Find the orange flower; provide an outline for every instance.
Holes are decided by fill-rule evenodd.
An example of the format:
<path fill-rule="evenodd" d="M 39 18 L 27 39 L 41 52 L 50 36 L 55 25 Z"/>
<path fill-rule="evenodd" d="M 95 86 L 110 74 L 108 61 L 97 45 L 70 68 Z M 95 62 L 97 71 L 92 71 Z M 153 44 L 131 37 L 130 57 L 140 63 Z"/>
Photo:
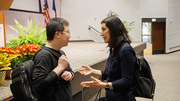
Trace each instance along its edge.
<path fill-rule="evenodd" d="M 24 44 L 26 45 L 22 45 L 18 47 L 15 49 L 16 53 L 18 53 L 24 55 L 34 55 L 41 47 L 39 45 L 31 44 Z"/>
<path fill-rule="evenodd" d="M 13 48 L 7 47 L 0 47 L 0 53 L 7 53 L 8 55 L 11 54 L 16 54 L 16 52 Z"/>

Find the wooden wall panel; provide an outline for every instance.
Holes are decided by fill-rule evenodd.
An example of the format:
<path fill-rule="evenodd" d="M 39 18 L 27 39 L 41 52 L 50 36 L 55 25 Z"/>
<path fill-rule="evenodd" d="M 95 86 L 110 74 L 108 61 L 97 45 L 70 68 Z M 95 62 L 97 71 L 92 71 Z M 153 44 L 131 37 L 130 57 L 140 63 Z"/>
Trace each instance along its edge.
<path fill-rule="evenodd" d="M 3 35 L 0 35 L 2 38 L 1 40 L 0 38 L 0 42 L 4 42 L 4 46 L 6 46 L 6 40 L 5 27 L 5 20 L 4 13 L 2 12 L 0 12 L 0 24 L 3 24 L 3 27 L 4 31 L 2 32 L 5 32 L 1 34 Z M 4 41 L 3 39 L 4 36 Z"/>
<path fill-rule="evenodd" d="M 9 10 L 10 7 L 13 1 L 14 0 L 0 0 L 0 9 Z"/>

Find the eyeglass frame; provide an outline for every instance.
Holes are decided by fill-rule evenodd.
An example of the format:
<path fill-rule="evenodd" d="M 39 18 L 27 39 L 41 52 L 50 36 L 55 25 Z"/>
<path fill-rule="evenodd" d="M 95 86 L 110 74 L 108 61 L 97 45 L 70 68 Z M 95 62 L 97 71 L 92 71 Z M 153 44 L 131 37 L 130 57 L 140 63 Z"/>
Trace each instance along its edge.
<path fill-rule="evenodd" d="M 70 34 L 71 33 L 69 29 L 68 31 L 62 31 L 67 33 Z"/>
<path fill-rule="evenodd" d="M 62 33 L 65 32 L 69 34 L 71 33 L 69 29 L 68 31 L 57 31 Z"/>

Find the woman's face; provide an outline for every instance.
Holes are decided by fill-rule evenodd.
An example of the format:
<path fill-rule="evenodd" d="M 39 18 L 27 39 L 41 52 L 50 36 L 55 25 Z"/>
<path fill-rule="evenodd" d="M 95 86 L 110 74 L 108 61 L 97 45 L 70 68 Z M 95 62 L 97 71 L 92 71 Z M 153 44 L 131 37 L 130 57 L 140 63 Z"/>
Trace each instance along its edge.
<path fill-rule="evenodd" d="M 101 25 L 101 29 L 102 31 L 100 35 L 103 37 L 105 43 L 109 43 L 110 39 L 110 35 L 109 28 L 105 25 L 107 24 L 103 23 Z"/>

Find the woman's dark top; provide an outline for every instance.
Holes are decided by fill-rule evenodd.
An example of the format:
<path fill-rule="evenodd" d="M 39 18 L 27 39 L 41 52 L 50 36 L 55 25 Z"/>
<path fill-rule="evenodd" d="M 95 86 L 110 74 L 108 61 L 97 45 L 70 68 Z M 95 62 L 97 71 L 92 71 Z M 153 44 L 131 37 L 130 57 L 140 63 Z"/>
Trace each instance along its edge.
<path fill-rule="evenodd" d="M 36 54 L 35 59 L 34 57 L 35 67 L 33 73 L 33 80 L 32 78 L 33 83 L 33 87 L 38 95 L 39 99 L 39 101 L 72 101 L 72 95 L 70 82 L 64 80 L 53 71 L 52 70 L 58 65 L 58 61 L 59 57 L 63 54 L 60 54 L 64 51 L 58 51 L 50 48 L 48 48 L 53 52 L 49 52 L 51 51 L 46 50 L 48 47 L 43 46 L 40 51 Z M 72 70 L 69 65 L 68 66 L 65 70 L 65 71 L 69 71 L 73 73 Z M 51 53 L 54 52 L 54 54 Z"/>
<path fill-rule="evenodd" d="M 111 49 L 110 51 L 110 55 L 109 55 L 105 71 L 102 71 L 102 75 L 103 79 L 107 79 L 108 82 L 112 82 L 113 90 L 106 90 L 106 101 L 136 101 L 134 96 L 132 88 L 133 86 L 133 78 L 135 63 L 136 59 L 134 49 L 127 43 L 125 43 L 122 47 L 121 49 L 117 48 L 115 48 L 113 54 Z"/>

